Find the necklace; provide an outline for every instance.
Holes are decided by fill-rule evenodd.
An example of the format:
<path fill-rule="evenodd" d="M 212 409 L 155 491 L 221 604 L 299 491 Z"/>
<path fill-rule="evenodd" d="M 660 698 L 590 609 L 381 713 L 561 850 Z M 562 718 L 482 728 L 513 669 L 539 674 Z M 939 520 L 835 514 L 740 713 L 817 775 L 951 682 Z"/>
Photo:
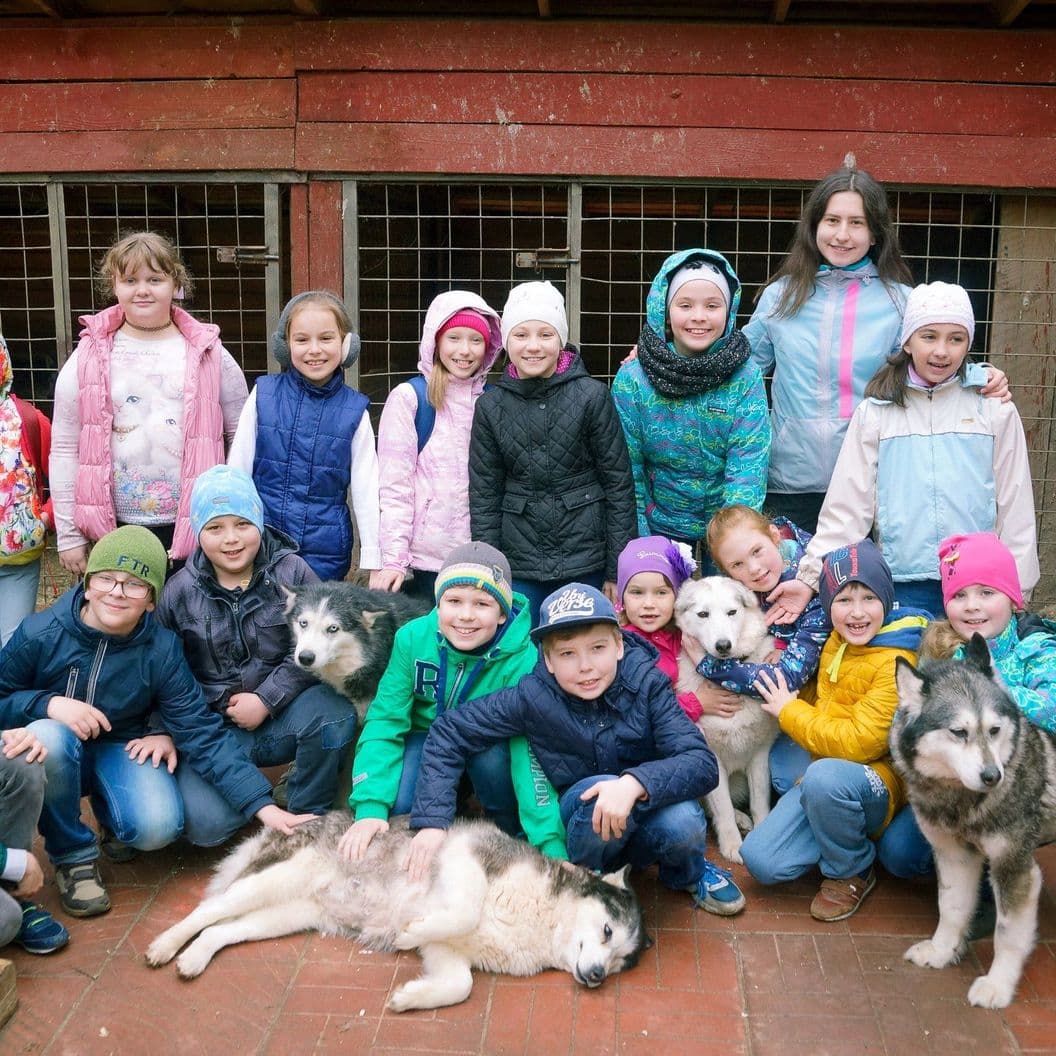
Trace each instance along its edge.
<path fill-rule="evenodd" d="M 164 323 L 158 326 L 148 327 L 133 324 L 126 318 L 124 322 L 126 326 L 142 333 L 155 333 L 163 331 L 174 323 L 171 318 Z"/>

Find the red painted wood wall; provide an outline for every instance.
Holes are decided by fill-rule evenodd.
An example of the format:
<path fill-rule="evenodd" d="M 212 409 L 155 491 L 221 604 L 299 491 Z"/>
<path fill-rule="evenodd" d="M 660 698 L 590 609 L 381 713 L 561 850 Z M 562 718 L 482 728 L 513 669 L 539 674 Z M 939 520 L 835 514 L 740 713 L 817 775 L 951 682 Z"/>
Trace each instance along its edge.
<path fill-rule="evenodd" d="M 368 173 L 744 180 L 814 180 L 851 150 L 880 180 L 930 186 L 1056 189 L 1056 32 L 1036 32 L 657 23 L 355 19 L 338 21 L 183 19 L 77 24 L 62 28 L 35 21 L 6 23 L 0 72 L 0 172 L 21 174 L 270 170 L 326 182 L 296 191 L 292 200 L 294 279 L 340 284 L 340 175 Z"/>

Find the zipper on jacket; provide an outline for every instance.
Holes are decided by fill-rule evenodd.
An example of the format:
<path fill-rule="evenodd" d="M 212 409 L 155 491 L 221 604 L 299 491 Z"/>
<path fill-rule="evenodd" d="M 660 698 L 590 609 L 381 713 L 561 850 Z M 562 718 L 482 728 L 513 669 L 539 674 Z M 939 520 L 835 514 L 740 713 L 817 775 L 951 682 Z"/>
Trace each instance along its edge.
<path fill-rule="evenodd" d="M 465 673 L 465 663 L 461 662 L 457 665 L 456 672 L 456 677 L 449 693 L 445 693 L 444 707 L 445 711 L 450 701 L 457 701 L 458 691 Z"/>
<path fill-rule="evenodd" d="M 102 664 L 106 654 L 107 646 L 107 641 L 104 639 L 99 642 L 89 675 L 86 697 L 86 703 L 94 707 L 94 698 L 96 689 L 101 671 Z"/>
<path fill-rule="evenodd" d="M 70 669 L 68 677 L 65 696 L 75 699 L 77 681 L 79 676 L 79 668 L 74 667 Z"/>

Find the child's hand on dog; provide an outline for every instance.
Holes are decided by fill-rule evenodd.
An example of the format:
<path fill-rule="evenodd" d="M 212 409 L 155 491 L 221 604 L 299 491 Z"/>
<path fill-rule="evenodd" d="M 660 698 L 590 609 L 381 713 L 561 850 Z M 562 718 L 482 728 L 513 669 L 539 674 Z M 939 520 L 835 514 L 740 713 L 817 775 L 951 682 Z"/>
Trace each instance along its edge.
<path fill-rule="evenodd" d="M 724 688 L 711 680 L 703 679 L 693 692 L 701 706 L 702 715 L 712 715 L 724 718 L 732 718 L 744 705 L 740 695 Z"/>
<path fill-rule="evenodd" d="M 292 835 L 295 829 L 306 822 L 317 820 L 318 815 L 312 814 L 304 814 L 296 815 L 282 809 L 275 804 L 269 804 L 256 812 L 255 817 L 266 826 L 287 835 Z"/>
<path fill-rule="evenodd" d="M 768 626 L 792 623 L 803 613 L 815 593 L 807 584 L 798 579 L 792 579 L 778 584 L 765 599 L 770 606 L 766 613 L 766 622 Z"/>
<path fill-rule="evenodd" d="M 404 867 L 408 874 L 408 878 L 411 883 L 417 883 L 428 878 L 432 861 L 446 838 L 446 830 L 437 828 L 422 828 L 411 841 L 409 853 Z"/>
<path fill-rule="evenodd" d="M 339 854 L 348 861 L 353 862 L 362 859 L 375 836 L 388 830 L 390 825 L 387 820 L 376 818 L 364 818 L 354 822 L 345 832 L 340 839 L 338 845 Z"/>
<path fill-rule="evenodd" d="M 774 677 L 762 670 L 753 684 L 762 699 L 761 707 L 766 712 L 776 718 L 787 703 L 796 698 L 797 694 L 788 687 L 784 674 L 780 669 L 776 669 Z"/>
<path fill-rule="evenodd" d="M 582 793 L 580 799 L 585 802 L 596 800 L 592 817 L 592 829 L 606 842 L 613 838 L 619 839 L 623 836 L 626 826 L 626 821 L 636 802 L 647 797 L 646 791 L 639 781 L 631 775 L 625 774 L 619 778 L 600 781 Z"/>

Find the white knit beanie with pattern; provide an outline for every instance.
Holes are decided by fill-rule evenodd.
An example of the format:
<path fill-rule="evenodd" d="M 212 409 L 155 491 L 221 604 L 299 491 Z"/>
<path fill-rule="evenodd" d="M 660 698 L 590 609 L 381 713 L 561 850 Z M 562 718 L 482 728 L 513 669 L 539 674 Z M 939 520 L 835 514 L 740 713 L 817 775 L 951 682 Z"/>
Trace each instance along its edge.
<path fill-rule="evenodd" d="M 512 330 L 521 323 L 529 321 L 539 321 L 552 325 L 560 336 L 562 347 L 567 344 L 569 331 L 564 299 L 560 291 L 548 281 L 533 281 L 517 285 L 510 292 L 501 317 L 501 335 L 504 348 Z"/>
<path fill-rule="evenodd" d="M 899 345 L 903 347 L 913 333 L 925 326 L 937 324 L 960 324 L 968 331 L 969 347 L 974 339 L 975 321 L 973 309 L 967 292 L 962 286 L 937 281 L 929 284 L 918 285 L 911 292 L 907 300 Z"/>

